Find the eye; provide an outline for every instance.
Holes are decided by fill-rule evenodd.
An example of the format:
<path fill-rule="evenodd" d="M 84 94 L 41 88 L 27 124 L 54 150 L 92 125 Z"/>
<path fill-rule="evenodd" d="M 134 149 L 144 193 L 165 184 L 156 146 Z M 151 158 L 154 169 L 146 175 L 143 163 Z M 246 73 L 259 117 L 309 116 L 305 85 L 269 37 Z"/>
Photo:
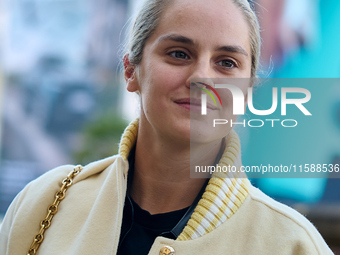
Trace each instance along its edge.
<path fill-rule="evenodd" d="M 180 59 L 189 59 L 189 56 L 185 53 L 182 51 L 172 51 L 174 52 L 170 52 L 169 55 L 175 58 Z"/>
<path fill-rule="evenodd" d="M 230 69 L 237 67 L 236 63 L 234 61 L 227 59 L 225 60 L 219 61 L 217 64 L 222 66 L 223 67 Z"/>

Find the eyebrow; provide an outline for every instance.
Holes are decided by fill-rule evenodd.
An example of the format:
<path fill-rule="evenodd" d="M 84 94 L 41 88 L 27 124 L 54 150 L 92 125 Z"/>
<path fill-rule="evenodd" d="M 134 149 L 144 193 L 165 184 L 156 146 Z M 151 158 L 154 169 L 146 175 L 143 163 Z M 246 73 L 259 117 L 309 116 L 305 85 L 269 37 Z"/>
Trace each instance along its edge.
<path fill-rule="evenodd" d="M 160 37 L 158 41 L 160 42 L 161 41 L 169 40 L 171 41 L 178 42 L 186 44 L 193 45 L 195 44 L 193 40 L 187 37 L 176 34 L 168 34 L 170 35 L 165 35 L 161 37 Z"/>
<path fill-rule="evenodd" d="M 248 54 L 242 47 L 238 46 L 223 46 L 216 48 L 216 51 L 223 51 L 235 53 L 240 53 L 248 57 Z"/>
<path fill-rule="evenodd" d="M 187 37 L 181 35 L 175 34 L 167 34 L 169 35 L 165 35 L 159 38 L 159 42 L 168 40 L 176 42 L 178 42 L 190 45 L 195 45 L 195 42 L 191 39 Z M 227 52 L 238 53 L 248 56 L 248 54 L 241 46 L 235 45 L 227 45 L 229 46 L 224 46 L 218 47 L 214 50 L 219 51 L 223 51 Z"/>

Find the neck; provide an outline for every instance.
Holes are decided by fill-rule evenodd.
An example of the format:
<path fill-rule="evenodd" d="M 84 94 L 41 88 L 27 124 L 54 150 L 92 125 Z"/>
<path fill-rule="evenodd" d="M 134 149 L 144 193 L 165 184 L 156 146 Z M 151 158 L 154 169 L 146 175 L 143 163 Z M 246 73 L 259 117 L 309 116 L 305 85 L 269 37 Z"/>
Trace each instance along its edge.
<path fill-rule="evenodd" d="M 134 175 L 131 187 L 130 194 L 139 206 L 152 214 L 163 213 L 182 209 L 191 205 L 195 199 L 205 182 L 207 178 L 190 178 L 190 163 L 201 166 L 208 165 L 213 165 L 221 147 L 221 141 L 216 142 L 203 146 L 192 146 L 190 151 L 190 143 L 177 143 L 172 139 L 166 139 L 162 135 L 152 132 L 150 128 L 143 128 L 144 123 L 140 123 L 138 133 L 136 145 L 135 164 Z M 190 156 L 190 152 L 196 157 Z"/>

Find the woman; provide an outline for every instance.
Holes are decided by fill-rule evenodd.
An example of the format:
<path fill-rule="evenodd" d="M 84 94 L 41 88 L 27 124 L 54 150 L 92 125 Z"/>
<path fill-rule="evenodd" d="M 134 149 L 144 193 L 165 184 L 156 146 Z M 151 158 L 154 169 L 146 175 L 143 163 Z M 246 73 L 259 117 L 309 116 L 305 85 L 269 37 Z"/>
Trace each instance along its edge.
<path fill-rule="evenodd" d="M 217 174 L 207 182 L 206 178 L 190 178 L 190 155 L 195 155 L 195 163 L 207 166 L 219 162 L 220 166 L 240 166 L 240 149 L 238 137 L 234 131 L 223 129 L 213 133 L 206 130 L 204 124 L 192 127 L 191 123 L 200 122 L 197 103 L 190 102 L 191 78 L 255 78 L 259 55 L 260 43 L 258 23 L 249 3 L 242 0 L 148 0 L 137 17 L 130 39 L 130 49 L 124 57 L 124 73 L 128 92 L 139 92 L 141 104 L 140 118 L 129 125 L 123 134 L 118 155 L 82 167 L 64 166 L 53 170 L 29 184 L 16 198 L 6 215 L 1 231 L 0 254 L 34 254 L 39 247 L 38 254 L 228 254 L 332 254 L 315 228 L 302 216 L 293 210 L 272 200 L 253 187 L 247 179 L 240 176 L 225 176 Z M 209 114 L 228 114 L 231 104 L 226 103 L 218 109 L 208 105 Z M 61 188 L 59 182 L 71 171 Z M 49 208 L 47 217 L 45 208 Z"/>

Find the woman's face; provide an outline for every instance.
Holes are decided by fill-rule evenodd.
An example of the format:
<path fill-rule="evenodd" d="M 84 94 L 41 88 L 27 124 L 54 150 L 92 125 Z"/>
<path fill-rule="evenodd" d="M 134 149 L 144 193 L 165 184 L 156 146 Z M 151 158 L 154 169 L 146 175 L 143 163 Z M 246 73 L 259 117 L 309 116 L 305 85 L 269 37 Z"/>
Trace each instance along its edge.
<path fill-rule="evenodd" d="M 163 136 L 180 141 L 189 141 L 191 132 L 191 137 L 203 142 L 214 141 L 220 139 L 229 133 L 230 129 L 225 125 L 211 132 L 212 128 L 207 128 L 207 122 L 190 129 L 190 79 L 195 78 L 249 78 L 251 71 L 251 56 L 248 26 L 240 10 L 229 0 L 175 0 L 163 13 L 158 27 L 148 40 L 145 46 L 142 60 L 138 68 L 138 72 L 127 83 L 128 91 L 134 91 L 139 90 L 141 101 L 141 119 L 154 131 Z M 232 118 L 231 113 L 232 99 L 229 91 L 220 89 L 219 95 L 226 100 L 221 109 L 215 110 L 208 109 L 208 115 L 220 118 L 228 116 Z M 191 117 L 195 119 L 195 109 L 198 117 L 201 113 L 191 105 Z M 246 91 L 246 85 L 241 89 Z"/>

